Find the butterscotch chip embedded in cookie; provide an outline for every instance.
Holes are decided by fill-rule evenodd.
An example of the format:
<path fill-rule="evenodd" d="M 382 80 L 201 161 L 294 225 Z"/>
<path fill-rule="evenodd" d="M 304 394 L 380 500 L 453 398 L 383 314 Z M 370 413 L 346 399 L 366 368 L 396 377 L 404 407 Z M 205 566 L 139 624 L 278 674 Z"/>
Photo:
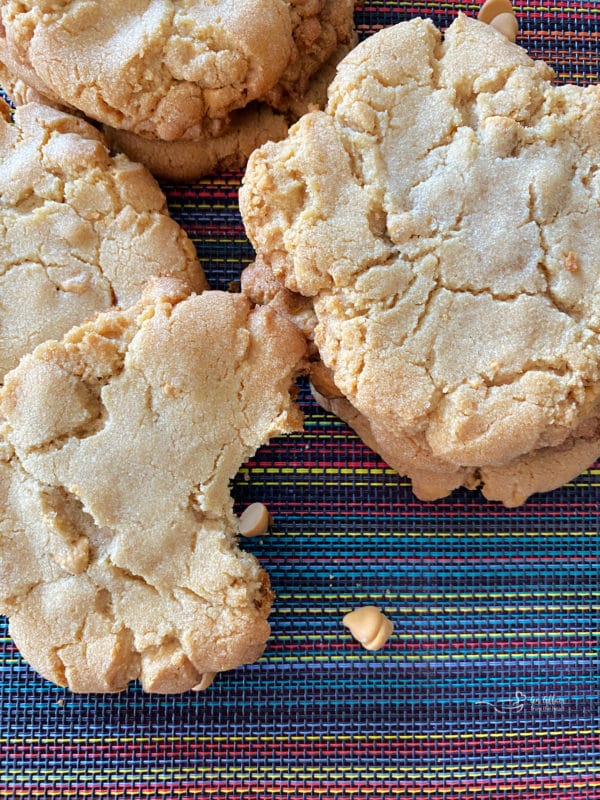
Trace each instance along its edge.
<path fill-rule="evenodd" d="M 518 22 L 514 14 L 502 13 L 495 17 L 490 24 L 493 28 L 504 35 L 510 41 L 515 42 L 519 29 Z"/>
<path fill-rule="evenodd" d="M 588 466 L 600 452 L 598 421 L 600 346 L 598 229 L 600 225 L 599 144 L 600 89 L 553 85 L 551 69 L 482 23 L 460 15 L 443 38 L 430 21 L 416 19 L 381 31 L 357 47 L 340 63 L 326 111 L 305 115 L 282 143 L 265 145 L 250 158 L 240 199 L 244 223 L 259 256 L 249 286 L 269 287 L 268 296 L 278 297 L 272 283 L 310 299 L 315 317 L 313 336 L 329 378 L 320 399 L 344 418 L 399 472 L 410 476 L 417 495 L 433 500 L 460 486 L 482 486 L 484 494 L 514 506 L 533 492 L 553 488 Z"/>
<path fill-rule="evenodd" d="M 269 634 L 268 615 L 271 603 L 268 578 L 253 556 L 237 548 L 237 523 L 227 485 L 241 464 L 272 436 L 299 429 L 302 416 L 290 397 L 291 384 L 303 360 L 305 343 L 293 326 L 266 307 L 252 310 L 244 296 L 217 292 L 188 296 L 186 285 L 169 278 L 154 282 L 141 300 L 128 310 L 112 310 L 71 331 L 59 342 L 44 342 L 7 375 L 0 397 L 1 430 L 0 437 L 0 611 L 10 616 L 10 632 L 26 660 L 47 679 L 78 692 L 115 692 L 137 678 L 148 692 L 177 692 L 209 685 L 210 675 L 258 659 Z"/>
<path fill-rule="evenodd" d="M 138 300 L 150 276 L 172 276 L 184 281 L 191 290 L 200 291 L 207 286 L 192 242 L 168 214 L 165 197 L 146 169 L 122 156 L 112 156 L 100 132 L 85 121 L 33 102 L 17 109 L 12 123 L 6 105 L 2 102 L 0 122 L 0 306 L 0 384 L 5 373 L 16 365 L 20 357 L 48 338 L 59 338 L 72 326 L 116 303 L 126 307 Z"/>

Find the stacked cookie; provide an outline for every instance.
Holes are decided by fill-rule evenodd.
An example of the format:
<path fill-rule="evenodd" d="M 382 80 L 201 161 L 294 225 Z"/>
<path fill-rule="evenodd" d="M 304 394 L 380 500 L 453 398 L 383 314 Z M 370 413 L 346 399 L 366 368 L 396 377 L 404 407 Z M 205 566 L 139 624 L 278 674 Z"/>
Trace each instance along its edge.
<path fill-rule="evenodd" d="M 209 686 L 213 674 L 257 659 L 266 644 L 271 597 L 268 578 L 252 556 L 237 549 L 237 523 L 227 485 L 242 463 L 273 435 L 300 428 L 302 416 L 290 397 L 293 379 L 302 366 L 306 343 L 293 325 L 267 308 L 252 309 L 244 296 L 208 291 L 191 242 L 166 212 L 164 195 L 148 172 L 122 155 L 112 156 L 100 132 L 85 121 L 47 106 L 29 104 L 0 119 L 0 210 L 3 269 L 0 278 L 0 504 L 0 612 L 10 617 L 9 631 L 24 656 L 44 677 L 78 692 L 119 691 L 138 678 L 147 691 L 174 692 Z"/>
<path fill-rule="evenodd" d="M 274 301 L 312 337 L 321 359 L 312 372 L 316 400 L 343 418 L 401 474 L 410 476 L 417 496 L 433 500 L 460 486 L 481 487 L 486 497 L 517 506 L 532 493 L 555 488 L 590 465 L 600 453 L 600 330 L 598 321 L 600 185 L 597 179 L 600 162 L 600 89 L 552 85 L 553 71 L 488 26 L 461 15 L 442 37 L 430 21 L 416 19 L 382 31 L 358 46 L 339 66 L 326 111 L 304 115 L 283 142 L 263 146 L 250 159 L 239 201 L 246 229 L 259 257 L 244 279 L 245 289 L 256 302 Z"/>
<path fill-rule="evenodd" d="M 313 104 L 323 104 L 337 62 L 355 43 L 352 0 L 220 0 L 208 3 L 202 0 L 180 3 L 164 0 L 71 2 L 21 2 L 1 0 L 2 35 L 0 39 L 1 82 L 18 103 L 34 98 L 79 111 L 104 124 L 109 140 L 125 153 L 146 164 L 157 176 L 188 181 L 217 169 L 242 166 L 255 146 L 285 135 L 289 121 L 298 117 Z"/>

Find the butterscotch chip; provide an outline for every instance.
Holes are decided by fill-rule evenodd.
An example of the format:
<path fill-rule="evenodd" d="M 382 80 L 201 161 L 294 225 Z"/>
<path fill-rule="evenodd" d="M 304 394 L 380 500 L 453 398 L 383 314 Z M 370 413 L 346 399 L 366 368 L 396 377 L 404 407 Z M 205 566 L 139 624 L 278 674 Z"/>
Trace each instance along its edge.
<path fill-rule="evenodd" d="M 376 606 L 365 606 L 356 609 L 343 617 L 343 625 L 348 628 L 355 639 L 360 642 L 365 649 L 372 650 L 379 650 L 384 646 L 393 632 L 393 624 Z"/>
<path fill-rule="evenodd" d="M 269 634 L 268 617 L 271 601 L 268 578 L 254 557 L 237 549 L 237 523 L 228 484 L 240 465 L 269 437 L 300 428 L 302 416 L 290 397 L 291 381 L 301 365 L 306 344 L 291 324 L 266 307 L 253 309 L 244 297 L 215 291 L 189 296 L 185 285 L 170 278 L 153 282 L 140 302 L 126 310 L 111 310 L 70 331 L 61 341 L 41 344 L 7 375 L 0 399 L 0 612 L 9 616 L 9 631 L 26 660 L 47 679 L 78 692 L 115 692 L 137 678 L 148 692 L 181 692 L 207 682 L 207 675 L 257 660 Z"/>
<path fill-rule="evenodd" d="M 271 518 L 268 509 L 262 503 L 256 502 L 247 507 L 241 515 L 239 519 L 239 534 L 248 538 L 264 535 L 269 529 L 271 522 Z"/>
<path fill-rule="evenodd" d="M 396 471 L 411 477 L 417 496 L 433 500 L 462 485 L 514 506 L 533 492 L 554 488 L 579 473 L 600 454 L 599 196 L 599 87 L 553 86 L 553 71 L 482 23 L 460 15 L 443 38 L 430 21 L 416 19 L 383 30 L 361 44 L 340 64 L 326 111 L 304 115 L 283 142 L 265 145 L 251 156 L 239 199 L 246 229 L 258 255 L 251 287 L 278 285 L 309 300 L 314 310 L 312 335 L 331 380 L 318 401 L 342 416 Z"/>
<path fill-rule="evenodd" d="M 196 685 L 192 687 L 192 691 L 203 691 L 211 686 L 215 678 L 218 673 L 214 672 L 208 672 L 203 674 L 200 682 Z"/>
<path fill-rule="evenodd" d="M 514 14 L 510 13 L 502 13 L 492 19 L 490 26 L 504 35 L 509 41 L 514 42 L 516 39 L 519 29 L 518 22 Z"/>
<path fill-rule="evenodd" d="M 147 170 L 123 156 L 112 156 L 100 131 L 79 118 L 35 103 L 18 108 L 11 123 L 5 102 L 0 101 L 0 156 L 2 163 L 0 182 L 0 384 L 5 373 L 17 364 L 21 356 L 46 339 L 61 337 L 68 329 L 114 304 L 126 306 L 136 302 L 150 276 L 172 276 L 185 281 L 189 290 L 199 291 L 207 286 L 193 245 L 184 232 L 168 215 L 165 197 Z"/>
<path fill-rule="evenodd" d="M 514 10 L 510 0 L 486 0 L 481 7 L 477 15 L 479 21 L 489 24 L 500 15 L 507 14 L 514 16 Z"/>
<path fill-rule="evenodd" d="M 578 271 L 579 267 L 575 253 L 569 252 L 566 257 L 565 261 L 567 270 L 573 273 Z"/>

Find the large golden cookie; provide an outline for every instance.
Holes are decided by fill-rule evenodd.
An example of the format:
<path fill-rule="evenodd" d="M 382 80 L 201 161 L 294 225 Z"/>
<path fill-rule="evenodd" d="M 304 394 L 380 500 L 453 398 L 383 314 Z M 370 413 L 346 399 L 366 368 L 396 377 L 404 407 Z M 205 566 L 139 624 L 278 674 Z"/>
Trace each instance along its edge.
<path fill-rule="evenodd" d="M 5 89 L 18 101 L 32 90 L 52 104 L 75 109 L 106 125 L 113 139 L 128 153 L 147 154 L 147 164 L 162 176 L 187 180 L 217 168 L 244 164 L 253 143 L 283 136 L 290 119 L 296 119 L 310 102 L 325 103 L 324 76 L 330 76 L 331 68 L 355 42 L 352 0 L 163 0 L 90 0 L 86 2 L 35 0 L 28 2 L 5 0 L 0 3 L 0 74 Z M 261 118 L 256 132 L 250 129 L 257 115 Z M 248 115 L 236 113 L 247 108 Z"/>
<path fill-rule="evenodd" d="M 314 339 L 335 388 L 325 400 L 401 473 L 411 476 L 418 496 L 441 497 L 455 487 L 483 485 L 484 494 L 514 506 L 533 492 L 553 488 L 588 466 L 600 452 L 598 421 L 600 331 L 600 88 L 552 85 L 552 70 L 482 23 L 460 15 L 443 38 L 430 21 L 416 19 L 382 31 L 355 49 L 339 66 L 326 111 L 305 115 L 282 143 L 265 145 L 250 159 L 240 200 L 246 229 L 260 256 L 246 290 L 277 284 L 310 299 L 314 315 Z"/>
<path fill-rule="evenodd" d="M 300 428 L 302 416 L 290 397 L 291 383 L 303 360 L 305 343 L 294 327 L 267 308 L 251 310 L 245 297 L 218 292 L 188 296 L 184 283 L 162 278 L 152 283 L 141 301 L 126 311 L 112 310 L 69 332 L 61 342 L 45 342 L 8 374 L 0 396 L 0 574 L 0 612 L 10 616 L 10 633 L 27 661 L 46 678 L 79 692 L 117 692 L 137 677 L 148 692 L 178 692 L 211 682 L 202 676 L 256 660 L 262 652 L 269 633 L 268 617 L 271 601 L 268 578 L 253 556 L 236 548 L 237 528 L 228 485 L 243 461 L 272 436 Z"/>

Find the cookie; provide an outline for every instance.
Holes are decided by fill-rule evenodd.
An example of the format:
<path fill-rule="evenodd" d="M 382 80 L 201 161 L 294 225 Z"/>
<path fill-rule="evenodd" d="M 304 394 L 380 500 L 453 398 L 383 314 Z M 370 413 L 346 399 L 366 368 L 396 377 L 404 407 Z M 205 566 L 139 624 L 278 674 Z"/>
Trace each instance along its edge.
<path fill-rule="evenodd" d="M 309 91 L 315 75 L 340 49 L 355 44 L 352 0 L 220 0 L 213 2 L 194 0 L 179 7 L 166 0 L 125 3 L 95 0 L 85 3 L 23 3 L 10 0 L 0 7 L 4 32 L 0 39 L 0 58 L 13 85 L 17 78 L 52 102 L 67 105 L 112 128 L 152 140 L 172 142 L 230 138 L 237 124 L 229 115 L 253 102 L 261 102 L 280 115 L 289 116 Z M 223 160 L 224 143 L 217 146 Z"/>
<path fill-rule="evenodd" d="M 335 66 L 350 48 L 344 47 L 338 49 L 333 57 L 313 76 L 305 94 L 293 103 L 284 111 L 276 109 L 263 102 L 254 102 L 228 115 L 227 123 L 220 126 L 218 135 L 207 134 L 194 140 L 187 139 L 167 142 L 138 135 L 129 131 L 104 126 L 104 134 L 111 145 L 134 160 L 142 162 L 154 175 L 165 180 L 191 182 L 203 176 L 218 171 L 243 169 L 252 151 L 268 141 L 279 141 L 287 135 L 289 123 L 314 107 L 324 107 L 327 97 L 327 88 L 335 74 Z"/>
<path fill-rule="evenodd" d="M 72 326 L 116 303 L 127 306 L 137 300 L 151 275 L 173 276 L 185 281 L 190 290 L 200 291 L 207 286 L 193 245 L 184 232 L 168 215 L 164 195 L 146 169 L 122 156 L 112 156 L 100 132 L 85 121 L 65 113 L 34 103 L 18 108 L 11 123 L 6 105 L 2 102 L 0 122 L 0 156 L 3 162 L 0 178 L 0 382 L 5 373 L 17 364 L 21 356 L 46 339 L 60 337 Z"/>
<path fill-rule="evenodd" d="M 289 392 L 304 355 L 304 341 L 292 325 L 266 307 L 252 310 L 244 296 L 211 291 L 188 297 L 186 285 L 166 277 L 152 283 L 140 301 L 128 310 L 110 310 L 66 334 L 63 340 L 43 343 L 7 376 L 0 394 L 0 414 L 3 420 L 0 442 L 0 611 L 10 617 L 10 633 L 25 659 L 45 678 L 78 692 L 117 692 L 136 678 L 150 692 L 178 692 L 209 683 L 201 677 L 257 660 L 269 635 L 268 616 L 272 599 L 267 576 L 253 556 L 237 548 L 237 525 L 228 486 L 238 467 L 272 436 L 300 429 L 302 417 Z"/>
<path fill-rule="evenodd" d="M 113 148 L 142 163 L 158 178 L 173 181 L 192 182 L 205 175 L 220 171 L 242 169 L 252 151 L 267 141 L 278 141 L 287 135 L 288 123 L 284 115 L 263 104 L 255 103 L 230 115 L 227 127 L 217 136 L 207 135 L 196 140 L 182 140 L 169 142 L 143 137 L 131 132 L 104 126 L 105 136 Z"/>
<path fill-rule="evenodd" d="M 395 435 L 388 429 L 373 423 L 354 408 L 350 402 L 338 392 L 328 370 L 318 361 L 311 370 L 311 387 L 313 395 L 321 407 L 346 421 L 367 445 L 378 453 L 394 469 L 401 474 L 410 475 L 414 491 L 421 500 L 436 500 L 462 485 L 470 489 L 481 487 L 488 500 L 497 500 L 509 507 L 521 506 L 533 493 L 549 491 L 571 480 L 594 462 L 600 453 L 600 420 L 597 415 L 587 419 L 558 446 L 543 448 L 513 460 L 509 465 L 487 466 L 474 470 L 465 468 L 448 471 L 432 469 L 430 460 L 425 461 L 413 437 L 402 435 Z M 324 371 L 329 377 L 323 380 Z"/>
<path fill-rule="evenodd" d="M 23 79 L 8 71 L 4 64 L 0 61 L 0 86 L 15 107 L 34 102 L 67 112 L 70 110 L 65 106 L 61 105 L 59 101 L 48 98 L 27 84 Z"/>
<path fill-rule="evenodd" d="M 600 224 L 599 143 L 600 88 L 552 85 L 553 71 L 485 24 L 460 15 L 443 38 L 430 21 L 416 19 L 384 30 L 364 42 L 344 59 L 330 88 L 328 110 L 303 116 L 282 143 L 266 145 L 251 156 L 239 200 L 246 228 L 259 256 L 257 286 L 277 285 L 310 299 L 315 317 L 312 336 L 335 389 L 329 404 L 401 473 L 412 477 L 416 494 L 431 500 L 458 486 L 482 486 L 483 493 L 510 505 L 522 502 L 528 493 L 554 488 L 589 465 L 600 452 L 598 418 L 600 344 L 598 231 Z"/>

